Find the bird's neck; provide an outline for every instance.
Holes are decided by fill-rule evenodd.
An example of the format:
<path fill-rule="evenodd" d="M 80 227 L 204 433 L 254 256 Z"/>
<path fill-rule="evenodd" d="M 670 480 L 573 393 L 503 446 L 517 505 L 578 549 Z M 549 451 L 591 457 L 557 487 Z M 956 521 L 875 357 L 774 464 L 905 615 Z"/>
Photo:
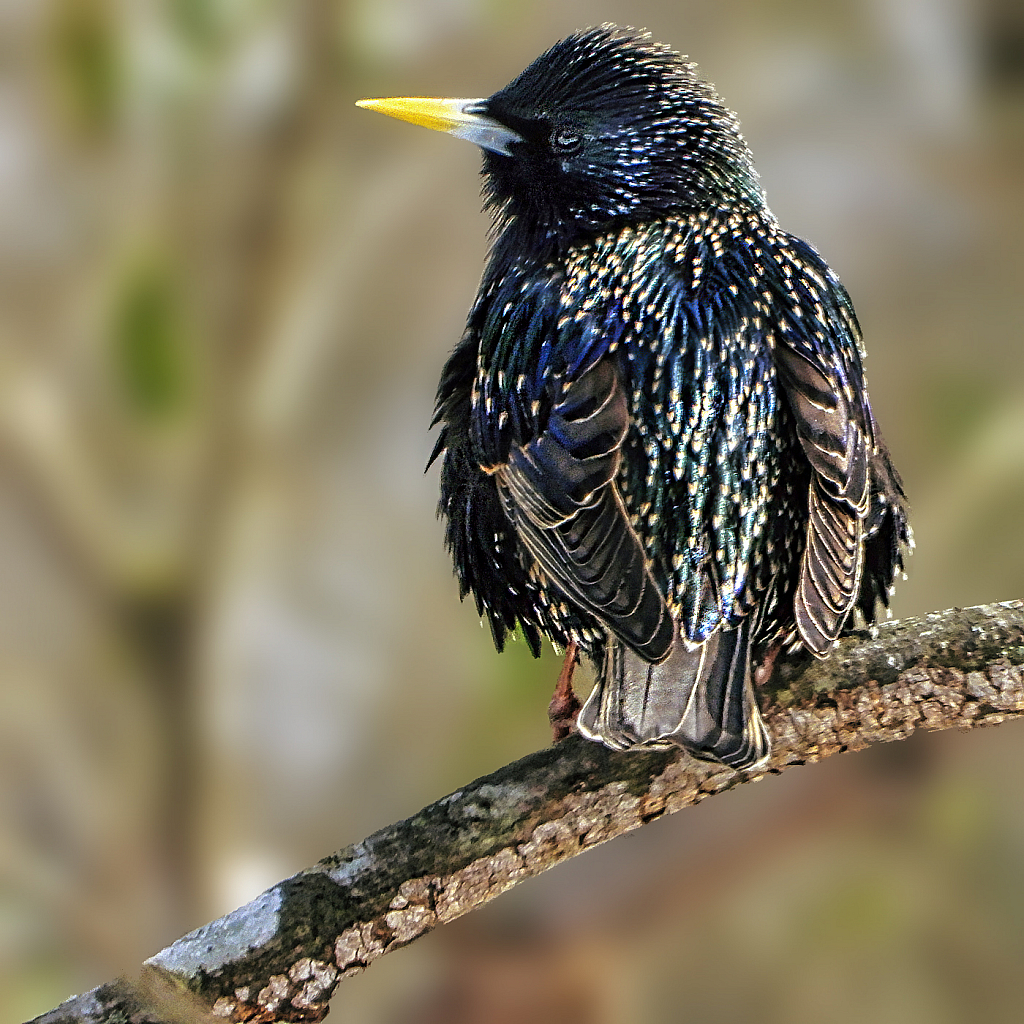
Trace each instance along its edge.
<path fill-rule="evenodd" d="M 495 219 L 492 249 L 492 263 L 508 264 L 525 259 L 545 263 L 563 260 L 570 249 L 589 237 L 595 237 L 599 232 L 569 221 L 512 214 L 506 211 Z"/>
<path fill-rule="evenodd" d="M 638 227 L 637 218 L 624 217 L 609 219 L 596 226 L 571 221 L 506 214 L 496 217 L 489 270 L 500 273 L 517 263 L 539 265 L 565 262 L 571 252 L 621 229 Z M 666 210 L 660 215 L 653 214 L 643 219 L 641 223 L 657 223 L 668 219 L 683 218 L 705 214 L 726 216 L 738 212 L 757 212 L 767 220 L 774 220 L 764 201 L 764 196 L 755 181 L 749 195 L 716 202 L 712 198 L 693 209 Z"/>

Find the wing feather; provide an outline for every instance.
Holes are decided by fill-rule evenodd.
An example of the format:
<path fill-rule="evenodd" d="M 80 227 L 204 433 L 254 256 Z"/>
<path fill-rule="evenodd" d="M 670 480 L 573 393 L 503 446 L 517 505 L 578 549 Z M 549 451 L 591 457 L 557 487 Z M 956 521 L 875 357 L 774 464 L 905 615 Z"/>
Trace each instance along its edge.
<path fill-rule="evenodd" d="M 647 660 L 657 662 L 668 656 L 675 628 L 662 595 L 650 572 L 645 552 L 629 520 L 616 481 L 621 458 L 621 447 L 629 426 L 628 409 L 615 362 L 607 358 L 594 364 L 575 380 L 554 382 L 558 393 L 544 430 L 525 445 L 515 446 L 496 476 L 507 514 L 522 541 L 546 575 L 560 591 L 598 618 L 610 632 Z"/>
<path fill-rule="evenodd" d="M 810 355 L 783 344 L 777 347 L 776 358 L 780 381 L 796 418 L 798 437 L 813 471 L 808 497 L 808 519 L 806 541 L 794 604 L 796 624 L 803 642 L 814 654 L 824 657 L 841 630 L 858 597 L 864 557 L 864 522 L 870 498 L 870 458 L 873 445 L 870 414 L 864 393 L 851 387 L 839 353 L 821 349 Z"/>

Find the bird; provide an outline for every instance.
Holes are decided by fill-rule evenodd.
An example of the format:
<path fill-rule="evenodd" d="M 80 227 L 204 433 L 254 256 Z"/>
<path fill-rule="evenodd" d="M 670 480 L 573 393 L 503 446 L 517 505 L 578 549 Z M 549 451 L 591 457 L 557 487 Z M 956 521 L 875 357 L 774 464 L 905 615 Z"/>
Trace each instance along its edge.
<path fill-rule="evenodd" d="M 406 97 L 362 100 L 357 105 L 471 141 L 481 149 L 484 204 L 494 218 L 489 256 L 465 330 L 440 374 L 433 425 L 440 429 L 430 463 L 441 458 L 439 511 L 463 599 L 471 593 L 499 651 L 518 632 L 537 657 L 544 636 L 567 653 L 556 696 L 581 735 L 613 749 L 671 748 L 745 772 L 764 769 L 772 750 L 757 694 L 781 651 L 827 656 L 845 627 L 877 620 L 913 543 L 906 495 L 868 400 L 861 330 L 850 297 L 836 274 L 810 244 L 783 230 L 772 213 L 736 116 L 689 59 L 642 31 L 606 24 L 566 35 L 488 99 Z M 593 662 L 597 684 L 582 707 L 572 694 L 572 670 L 579 654 Z"/>

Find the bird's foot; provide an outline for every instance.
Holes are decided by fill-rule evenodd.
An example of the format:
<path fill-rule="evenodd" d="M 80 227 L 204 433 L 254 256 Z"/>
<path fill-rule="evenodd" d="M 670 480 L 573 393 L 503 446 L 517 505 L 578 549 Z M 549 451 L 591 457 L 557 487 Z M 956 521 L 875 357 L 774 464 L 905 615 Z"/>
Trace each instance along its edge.
<path fill-rule="evenodd" d="M 776 660 L 783 647 L 783 640 L 779 639 L 769 646 L 760 662 L 755 668 L 753 674 L 753 680 L 756 686 L 764 686 L 769 680 L 774 670 Z"/>
<path fill-rule="evenodd" d="M 572 681 L 574 670 L 578 657 L 578 646 L 575 641 L 570 641 L 566 650 L 565 657 L 548 710 L 548 716 L 553 732 L 553 742 L 558 742 L 576 731 L 576 719 L 582 705 L 573 690 Z"/>

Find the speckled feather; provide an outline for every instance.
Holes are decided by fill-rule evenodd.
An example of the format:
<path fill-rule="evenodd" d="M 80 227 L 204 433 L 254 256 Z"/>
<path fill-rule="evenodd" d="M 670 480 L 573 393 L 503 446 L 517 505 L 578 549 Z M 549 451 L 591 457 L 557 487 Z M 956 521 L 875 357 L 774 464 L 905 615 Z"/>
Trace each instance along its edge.
<path fill-rule="evenodd" d="M 909 538 L 902 488 L 873 419 L 863 374 L 860 332 L 850 299 L 836 276 L 811 246 L 781 230 L 766 204 L 738 124 L 688 62 L 645 38 L 607 26 L 565 39 L 487 102 L 488 114 L 524 137 L 511 156 L 485 154 L 485 192 L 496 213 L 497 239 L 463 338 L 446 366 L 438 391 L 436 456 L 443 452 L 440 507 L 463 595 L 472 592 L 499 648 L 517 624 L 536 653 L 542 633 L 561 644 L 574 639 L 596 660 L 601 680 L 580 728 L 614 747 L 668 741 L 742 767 L 763 761 L 768 747 L 752 692 L 751 661 L 775 642 L 799 643 L 824 656 L 856 605 L 868 621 L 887 599 Z M 567 137 L 579 147 L 568 155 L 557 148 Z"/>

